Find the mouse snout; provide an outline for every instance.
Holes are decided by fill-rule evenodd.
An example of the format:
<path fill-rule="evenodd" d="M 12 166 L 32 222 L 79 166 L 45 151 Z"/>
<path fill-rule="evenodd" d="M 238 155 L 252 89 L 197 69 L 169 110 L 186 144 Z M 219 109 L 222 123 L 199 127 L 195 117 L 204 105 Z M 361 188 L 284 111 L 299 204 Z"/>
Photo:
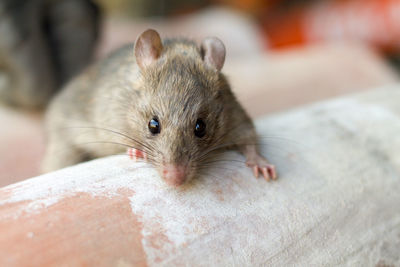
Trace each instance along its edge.
<path fill-rule="evenodd" d="M 185 182 L 187 174 L 187 170 L 186 166 L 173 164 L 165 164 L 162 171 L 162 176 L 165 181 L 169 184 L 174 186 L 178 186 L 183 184 Z"/>

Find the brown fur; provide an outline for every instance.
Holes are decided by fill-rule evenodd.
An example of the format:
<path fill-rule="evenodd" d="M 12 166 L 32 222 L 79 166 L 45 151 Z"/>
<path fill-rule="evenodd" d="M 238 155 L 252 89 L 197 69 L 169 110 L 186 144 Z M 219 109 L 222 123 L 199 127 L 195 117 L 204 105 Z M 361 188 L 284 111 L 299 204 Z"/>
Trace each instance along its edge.
<path fill-rule="evenodd" d="M 90 68 L 66 87 L 52 102 L 47 114 L 48 146 L 46 157 L 43 166 L 43 171 L 51 171 L 89 159 L 125 152 L 126 146 L 107 143 L 87 143 L 91 142 L 118 142 L 140 149 L 148 154 L 148 160 L 160 170 L 165 163 L 178 164 L 185 164 L 191 168 L 188 179 L 196 176 L 199 168 L 209 157 L 206 152 L 215 148 L 237 147 L 243 152 L 245 145 L 257 143 L 256 134 L 251 120 L 235 98 L 224 74 L 204 63 L 201 50 L 193 41 L 175 39 L 164 41 L 162 53 L 155 63 L 146 68 L 140 68 L 136 62 L 133 45 L 125 46 Z M 194 129 L 197 118 L 203 119 L 206 124 L 207 133 L 202 139 L 194 136 Z M 149 132 L 148 125 L 153 116 L 158 116 L 161 127 L 161 133 L 154 136 Z M 115 131 L 131 137 L 133 140 L 108 130 Z"/>

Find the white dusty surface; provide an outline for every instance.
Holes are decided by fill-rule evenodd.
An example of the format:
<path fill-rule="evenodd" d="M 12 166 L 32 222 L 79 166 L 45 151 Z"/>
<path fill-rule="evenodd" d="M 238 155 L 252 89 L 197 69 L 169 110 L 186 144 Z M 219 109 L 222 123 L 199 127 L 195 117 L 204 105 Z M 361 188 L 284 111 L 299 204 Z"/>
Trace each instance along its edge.
<path fill-rule="evenodd" d="M 253 177 L 250 169 L 238 162 L 228 162 L 218 165 L 211 176 L 202 178 L 180 189 L 171 188 L 164 184 L 153 169 L 145 163 L 134 163 L 124 156 L 117 156 L 101 159 L 35 178 L 0 189 L 0 206 L 27 200 L 27 205 L 21 205 L 11 214 L 0 214 L 0 221 L 11 215 L 17 221 L 20 214 L 39 213 L 60 200 L 84 192 L 97 196 L 115 197 L 123 189 L 131 189 L 130 206 L 142 224 L 142 243 L 148 265 L 173 266 L 179 265 L 192 266 L 329 266 L 333 265 L 362 266 L 373 266 L 377 264 L 400 266 L 400 88 L 395 86 L 352 97 L 339 99 L 298 110 L 265 118 L 257 121 L 258 128 L 265 146 L 264 152 L 277 167 L 280 177 L 278 181 L 269 183 Z M 225 157 L 244 160 L 239 154 L 232 152 Z"/>

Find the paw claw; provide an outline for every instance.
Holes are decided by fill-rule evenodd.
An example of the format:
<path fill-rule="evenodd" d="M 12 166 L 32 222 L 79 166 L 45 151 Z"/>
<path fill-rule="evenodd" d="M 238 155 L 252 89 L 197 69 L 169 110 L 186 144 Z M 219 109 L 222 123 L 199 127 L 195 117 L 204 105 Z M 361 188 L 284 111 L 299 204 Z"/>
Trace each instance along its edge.
<path fill-rule="evenodd" d="M 258 166 L 253 166 L 253 172 L 255 177 L 258 178 Z"/>
<path fill-rule="evenodd" d="M 271 176 L 273 180 L 276 180 L 277 179 L 277 175 L 275 167 L 276 166 L 270 165 L 268 167 L 268 172 L 270 176 Z"/>
<path fill-rule="evenodd" d="M 266 181 L 275 180 L 277 179 L 277 175 L 276 170 L 274 165 L 270 164 L 269 164 L 267 160 L 261 156 L 257 154 L 252 154 L 246 162 L 247 166 L 252 168 L 254 176 L 258 179 L 259 172 L 261 172 Z"/>
<path fill-rule="evenodd" d="M 266 181 L 270 181 L 270 177 L 267 167 L 263 167 L 262 169 L 261 167 L 263 175 L 266 180 Z"/>

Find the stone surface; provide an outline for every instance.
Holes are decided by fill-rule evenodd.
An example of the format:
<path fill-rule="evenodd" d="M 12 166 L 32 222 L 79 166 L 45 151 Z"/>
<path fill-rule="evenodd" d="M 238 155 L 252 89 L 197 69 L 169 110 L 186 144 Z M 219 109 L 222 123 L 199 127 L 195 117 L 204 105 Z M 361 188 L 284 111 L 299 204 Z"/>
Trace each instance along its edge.
<path fill-rule="evenodd" d="M 243 157 L 232 151 L 224 156 L 232 162 L 218 162 L 210 175 L 202 177 L 181 188 L 169 188 L 148 164 L 142 162 L 134 163 L 125 156 L 116 156 L 93 161 L 34 178 L 0 189 L 0 266 L 48 265 L 63 266 L 69 265 L 124 266 L 143 265 L 156 266 L 327 266 L 336 265 L 359 266 L 400 266 L 400 153 L 400 85 L 328 102 L 258 120 L 257 124 L 264 146 L 263 152 L 277 167 L 280 177 L 278 181 L 269 183 L 262 179 L 255 179 L 250 170 L 242 165 Z"/>

